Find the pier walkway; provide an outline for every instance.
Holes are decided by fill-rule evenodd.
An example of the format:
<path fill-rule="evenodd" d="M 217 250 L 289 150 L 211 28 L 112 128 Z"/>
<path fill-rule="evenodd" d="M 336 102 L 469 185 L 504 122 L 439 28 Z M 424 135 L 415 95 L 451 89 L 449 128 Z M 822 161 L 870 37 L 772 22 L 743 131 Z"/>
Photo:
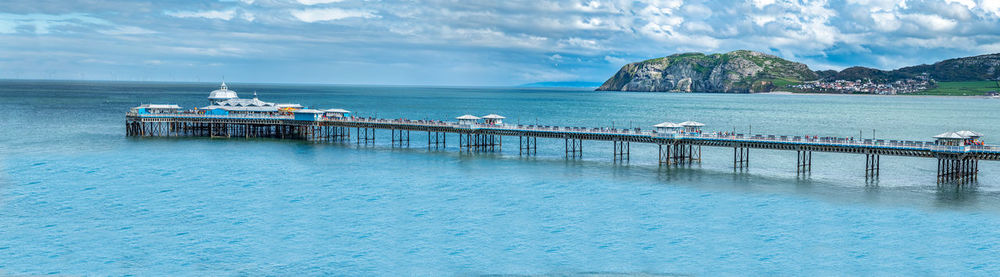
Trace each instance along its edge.
<path fill-rule="evenodd" d="M 582 157 L 584 140 L 613 142 L 615 162 L 629 160 L 631 143 L 656 144 L 659 148 L 659 163 L 665 165 L 701 162 L 701 146 L 733 148 L 733 170 L 748 168 L 750 162 L 750 148 L 797 151 L 797 173 L 810 172 L 812 167 L 812 152 L 848 153 L 866 155 L 865 177 L 877 178 L 880 172 L 879 165 L 881 155 L 933 158 L 938 160 L 938 182 L 975 180 L 978 172 L 978 160 L 1000 161 L 1000 146 L 982 145 L 949 145 L 940 141 L 878 140 L 829 137 L 773 135 L 749 135 L 727 132 L 703 132 L 699 126 L 674 131 L 673 126 L 651 130 L 532 125 L 490 124 L 470 120 L 448 121 L 316 116 L 306 119 L 291 115 L 212 115 L 179 112 L 175 113 L 143 114 L 130 112 L 126 116 L 127 136 L 271 137 L 315 141 L 352 141 L 360 144 L 375 143 L 375 129 L 390 130 L 391 145 L 410 146 L 410 132 L 427 132 L 427 147 L 445 147 L 448 134 L 457 135 L 459 148 L 465 151 L 495 151 L 502 148 L 503 137 L 518 137 L 519 154 L 532 155 L 537 153 L 537 138 L 563 139 L 567 159 Z"/>

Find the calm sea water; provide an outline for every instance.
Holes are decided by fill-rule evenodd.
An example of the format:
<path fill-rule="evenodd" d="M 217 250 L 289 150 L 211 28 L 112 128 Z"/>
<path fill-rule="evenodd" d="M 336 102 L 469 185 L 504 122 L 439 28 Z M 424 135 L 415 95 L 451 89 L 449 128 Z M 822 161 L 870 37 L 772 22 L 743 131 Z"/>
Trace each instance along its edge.
<path fill-rule="evenodd" d="M 880 181 L 865 182 L 862 155 L 815 153 L 812 175 L 796 177 L 794 152 L 753 150 L 749 172 L 733 173 L 731 149 L 704 148 L 704 162 L 686 168 L 659 168 L 654 147 L 633 144 L 630 164 L 612 164 L 611 143 L 586 141 L 583 160 L 565 161 L 562 140 L 539 140 L 538 157 L 518 157 L 515 139 L 508 138 L 502 153 L 479 154 L 459 153 L 452 136 L 447 150 L 427 150 L 422 133 L 412 133 L 411 148 L 391 148 L 383 132 L 374 147 L 345 143 L 319 144 L 265 139 L 125 138 L 124 111 L 141 103 L 173 103 L 188 107 L 203 106 L 214 84 L 1 81 L 0 86 L 0 274 L 165 275 L 413 275 L 564 274 L 584 272 L 769 275 L 996 275 L 1000 270 L 1000 163 L 982 162 L 979 183 L 960 188 L 935 184 L 935 160 L 883 156 Z M 965 129 L 983 132 L 989 142 L 1000 143 L 1000 101 L 976 98 L 618 93 L 547 89 L 391 87 L 230 84 L 246 98 L 256 90 L 262 100 L 301 103 L 318 108 L 346 108 L 362 116 L 448 120 L 462 114 L 502 114 L 512 123 L 585 126 L 648 127 L 663 121 L 701 121 L 711 130 L 802 135 L 875 136 L 882 139 L 927 139 L 941 132 Z"/>

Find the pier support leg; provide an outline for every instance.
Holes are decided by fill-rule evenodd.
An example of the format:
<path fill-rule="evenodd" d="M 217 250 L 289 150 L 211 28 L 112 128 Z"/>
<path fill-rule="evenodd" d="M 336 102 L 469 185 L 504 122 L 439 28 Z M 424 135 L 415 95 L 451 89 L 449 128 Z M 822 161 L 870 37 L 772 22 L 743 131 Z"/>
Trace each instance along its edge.
<path fill-rule="evenodd" d="M 630 142 L 624 141 L 613 141 L 613 158 L 614 162 L 626 162 L 630 160 Z"/>
<path fill-rule="evenodd" d="M 871 153 L 866 153 L 866 162 L 865 173 L 866 179 L 877 179 L 879 175 L 880 171 L 880 155 Z"/>
<path fill-rule="evenodd" d="M 400 147 L 409 147 L 409 143 L 410 139 L 409 140 L 410 130 L 403 130 L 391 129 L 391 143 L 393 147 L 399 146 Z M 374 133 L 374 128 L 373 131 Z"/>
<path fill-rule="evenodd" d="M 660 166 L 664 165 L 668 165 L 668 166 L 672 164 L 671 157 L 671 151 L 672 145 L 667 145 L 666 149 L 663 144 L 658 144 L 658 163 Z"/>
<path fill-rule="evenodd" d="M 429 149 L 433 146 L 434 148 L 445 147 L 443 138 L 445 134 L 441 132 L 436 132 L 428 131 L 427 135 L 428 137 L 428 149 Z"/>
<path fill-rule="evenodd" d="M 519 136 L 519 155 L 532 155 L 537 154 L 537 137 L 531 137 Z"/>
<path fill-rule="evenodd" d="M 365 143 L 366 145 L 370 143 L 374 144 L 375 140 L 375 128 L 365 128 L 357 127 L 356 132 L 357 144 Z"/>
<path fill-rule="evenodd" d="M 690 161 L 692 162 L 696 162 L 700 163 L 701 161 L 701 147 L 699 144 L 698 146 L 692 145 L 688 145 L 688 151 L 689 155 L 688 156 Z"/>
<path fill-rule="evenodd" d="M 578 158 L 582 158 L 582 140 L 578 139 L 566 138 L 565 141 L 565 148 L 566 158 L 571 158 L 575 159 Z"/>
<path fill-rule="evenodd" d="M 948 156 L 938 156 L 938 183 L 954 183 L 957 185 L 965 184 L 976 180 L 978 175 L 978 161 L 975 157 L 955 156 L 950 155 Z"/>
<path fill-rule="evenodd" d="M 701 158 L 700 155 L 701 153 L 700 146 L 695 147 L 695 145 L 680 143 L 673 143 L 670 147 L 670 158 L 674 164 L 688 164 L 692 163 L 696 161 L 700 162 Z"/>
<path fill-rule="evenodd" d="M 479 134 L 465 133 L 459 133 L 459 145 L 460 149 L 464 149 L 465 151 L 469 151 L 478 150 L 478 146 L 479 144 L 478 140 L 479 138 Z"/>
<path fill-rule="evenodd" d="M 744 147 L 737 145 L 734 149 L 734 171 L 739 170 L 748 169 L 749 165 L 749 148 Z"/>
<path fill-rule="evenodd" d="M 804 150 L 797 150 L 797 161 L 796 170 L 797 174 L 805 174 L 811 172 L 812 151 Z"/>

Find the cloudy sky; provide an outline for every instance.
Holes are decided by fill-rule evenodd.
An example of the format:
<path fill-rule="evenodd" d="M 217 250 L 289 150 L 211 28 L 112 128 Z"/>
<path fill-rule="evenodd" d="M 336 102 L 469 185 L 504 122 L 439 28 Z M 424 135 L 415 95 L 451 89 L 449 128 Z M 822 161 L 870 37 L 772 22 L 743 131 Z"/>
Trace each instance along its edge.
<path fill-rule="evenodd" d="M 840 69 L 854 64 L 886 69 L 955 57 L 1000 52 L 1000 0 L 885 1 L 879 0 L 810 1 L 752 0 L 748 1 L 626 0 L 591 1 L 507 0 L 460 1 L 456 0 L 258 0 L 196 1 L 4 0 L 0 8 L 0 78 L 192 81 L 226 80 L 247 82 L 416 85 L 511 85 L 547 81 L 603 81 L 626 63 L 681 52 L 725 52 L 738 49 L 756 50 L 807 63 L 812 69 Z"/>

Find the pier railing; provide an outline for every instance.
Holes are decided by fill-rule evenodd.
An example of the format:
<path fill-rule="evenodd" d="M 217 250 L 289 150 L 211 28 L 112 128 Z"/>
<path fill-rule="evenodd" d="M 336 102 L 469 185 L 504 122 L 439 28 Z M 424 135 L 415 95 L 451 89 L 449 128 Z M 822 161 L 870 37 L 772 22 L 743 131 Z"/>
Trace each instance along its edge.
<path fill-rule="evenodd" d="M 128 112 L 126 119 L 126 131 L 129 136 L 184 136 L 289 138 L 316 141 L 349 140 L 353 131 L 356 143 L 370 144 L 375 142 L 375 129 L 390 129 L 392 145 L 409 146 L 409 132 L 414 131 L 428 131 L 428 147 L 438 147 L 446 145 L 447 133 L 458 133 L 459 148 L 464 150 L 493 151 L 502 147 L 503 136 L 518 136 L 520 154 L 533 154 L 537 152 L 537 138 L 565 139 L 566 157 L 582 158 L 583 140 L 612 142 L 615 162 L 628 161 L 630 154 L 630 143 L 652 143 L 659 147 L 658 161 L 660 165 L 682 164 L 701 161 L 701 146 L 733 148 L 733 170 L 742 170 L 748 168 L 750 149 L 788 150 L 797 152 L 796 171 L 801 174 L 812 169 L 812 151 L 865 154 L 865 179 L 878 178 L 880 155 L 888 155 L 931 158 L 938 159 L 938 181 L 975 180 L 979 160 L 1000 160 L 1000 145 L 978 145 L 956 146 L 923 141 L 871 139 L 807 135 L 779 135 L 745 134 L 730 132 L 706 132 L 690 129 L 664 132 L 634 128 L 580 127 L 530 124 L 492 124 L 427 120 L 345 117 L 332 117 L 310 114 L 304 119 L 301 114 L 239 114 L 217 115 L 194 112 L 164 113 L 144 113 Z"/>
<path fill-rule="evenodd" d="M 315 122 L 368 123 L 422 127 L 448 127 L 460 130 L 500 130 L 546 132 L 556 132 L 566 134 L 637 136 L 682 140 L 709 140 L 754 143 L 785 143 L 808 146 L 864 147 L 870 148 L 910 150 L 921 150 L 935 152 L 963 152 L 1000 153 L 1000 146 L 982 145 L 956 146 L 940 145 L 934 142 L 899 140 L 863 139 L 839 137 L 828 137 L 810 136 L 747 134 L 724 132 L 692 132 L 660 133 L 652 130 L 608 128 L 604 127 L 582 127 L 543 125 L 505 124 L 461 124 L 457 122 L 430 120 L 396 119 L 352 117 L 341 118 L 337 117 L 323 117 Z M 245 114 L 215 115 L 195 113 L 179 113 L 139 114 L 128 112 L 129 116 L 157 118 L 238 119 L 260 119 L 295 120 L 293 115 L 263 115 Z"/>

